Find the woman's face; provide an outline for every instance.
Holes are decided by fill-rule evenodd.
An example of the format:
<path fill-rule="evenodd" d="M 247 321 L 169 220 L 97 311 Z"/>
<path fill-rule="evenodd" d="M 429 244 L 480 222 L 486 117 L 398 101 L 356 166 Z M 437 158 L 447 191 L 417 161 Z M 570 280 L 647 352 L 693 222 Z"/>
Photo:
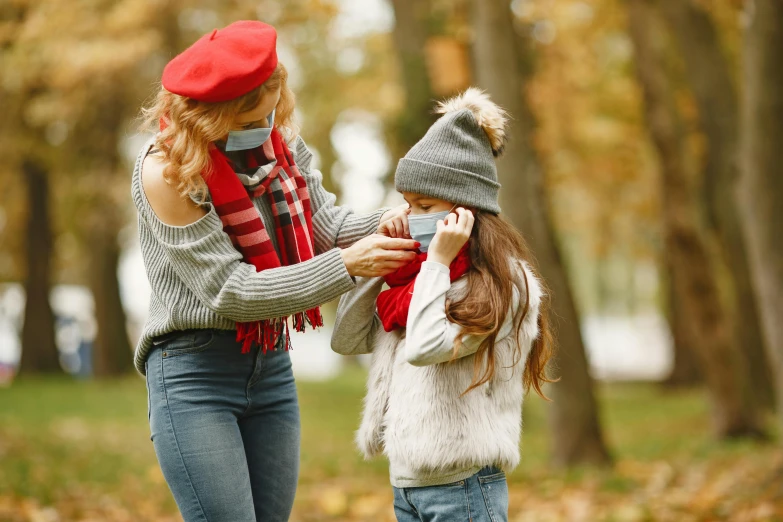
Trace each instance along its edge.
<path fill-rule="evenodd" d="M 231 130 L 239 131 L 270 126 L 267 119 L 279 102 L 281 93 L 281 88 L 275 90 L 266 92 L 261 98 L 257 106 L 251 110 L 240 113 L 236 116 Z"/>
<path fill-rule="evenodd" d="M 410 215 L 427 214 L 448 211 L 454 207 L 453 203 L 443 200 L 419 194 L 408 192 L 402 192 L 402 194 L 411 209 Z"/>

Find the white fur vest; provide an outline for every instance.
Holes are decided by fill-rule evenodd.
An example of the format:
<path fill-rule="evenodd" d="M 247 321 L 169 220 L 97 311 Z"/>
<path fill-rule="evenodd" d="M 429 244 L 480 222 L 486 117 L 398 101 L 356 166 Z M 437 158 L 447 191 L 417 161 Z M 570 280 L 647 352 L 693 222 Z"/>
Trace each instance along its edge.
<path fill-rule="evenodd" d="M 451 362 L 420 366 L 411 365 L 405 358 L 405 329 L 385 333 L 375 313 L 374 302 L 383 280 L 361 280 L 356 289 L 342 298 L 332 344 L 334 351 L 346 354 L 373 352 L 362 419 L 356 438 L 358 446 L 367 458 L 384 453 L 393 465 L 425 474 L 492 465 L 508 470 L 516 467 L 520 459 L 519 445 L 523 396 L 522 374 L 531 345 L 538 335 L 538 319 L 542 290 L 533 272 L 525 263 L 530 306 L 516 338 L 516 330 L 496 343 L 495 375 L 489 383 L 462 395 L 472 382 L 475 355 L 468 355 Z M 446 293 L 448 299 L 459 298 L 465 286 L 458 280 Z M 524 303 L 524 285 L 520 268 L 519 302 Z M 509 314 L 521 314 L 524 307 L 510 305 Z M 513 365 L 517 342 L 521 348 L 521 360 Z M 353 313 L 370 319 L 362 320 Z"/>

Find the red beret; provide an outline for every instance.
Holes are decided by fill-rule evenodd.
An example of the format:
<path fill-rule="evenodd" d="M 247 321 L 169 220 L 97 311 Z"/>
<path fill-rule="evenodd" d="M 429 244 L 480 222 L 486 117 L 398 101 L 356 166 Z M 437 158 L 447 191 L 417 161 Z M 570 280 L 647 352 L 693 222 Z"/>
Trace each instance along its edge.
<path fill-rule="evenodd" d="M 257 21 L 237 21 L 220 30 L 215 29 L 211 34 L 204 35 L 192 45 L 169 62 L 164 69 L 162 77 L 162 86 L 170 92 L 204 102 L 218 102 L 231 100 L 243 95 L 262 85 L 273 74 L 278 62 L 276 48 L 276 30 L 270 25 Z"/>

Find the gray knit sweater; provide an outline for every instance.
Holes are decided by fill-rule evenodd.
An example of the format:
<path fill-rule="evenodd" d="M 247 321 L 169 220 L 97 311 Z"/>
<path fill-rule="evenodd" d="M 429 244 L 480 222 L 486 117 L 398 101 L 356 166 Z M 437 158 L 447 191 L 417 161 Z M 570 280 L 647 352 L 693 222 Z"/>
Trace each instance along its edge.
<path fill-rule="evenodd" d="M 296 162 L 307 183 L 311 198 L 316 257 L 299 264 L 256 272 L 253 265 L 242 262 L 242 255 L 234 248 L 229 237 L 222 229 L 221 221 L 210 201 L 203 204 L 207 214 L 194 223 L 184 226 L 169 226 L 158 219 L 145 196 L 141 181 L 141 170 L 144 159 L 154 143 L 152 137 L 142 148 L 136 161 L 131 183 L 133 200 L 138 211 L 138 226 L 141 250 L 152 291 L 147 319 L 135 350 L 134 361 L 137 370 L 145 375 L 145 362 L 154 337 L 176 330 L 198 328 L 235 329 L 235 323 L 279 317 L 306 310 L 333 299 L 356 286 L 342 260 L 339 250 L 374 232 L 384 210 L 360 216 L 347 209 L 335 206 L 335 196 L 323 189 L 321 172 L 311 168 L 312 154 L 302 139 L 298 137 L 291 147 Z M 272 210 L 265 195 L 252 199 L 265 227 L 271 232 L 273 225 Z M 270 236 L 279 254 L 274 232 Z"/>

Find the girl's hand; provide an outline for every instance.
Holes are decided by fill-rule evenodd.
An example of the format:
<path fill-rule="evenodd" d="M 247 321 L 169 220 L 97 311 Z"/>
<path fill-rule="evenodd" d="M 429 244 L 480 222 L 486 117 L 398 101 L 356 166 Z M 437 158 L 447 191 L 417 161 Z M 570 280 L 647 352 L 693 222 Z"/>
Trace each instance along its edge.
<path fill-rule="evenodd" d="M 378 228 L 377 233 L 384 236 L 392 238 L 410 238 L 408 220 L 408 215 L 410 211 L 410 206 L 406 203 L 387 211 L 382 217 Z"/>
<path fill-rule="evenodd" d="M 428 251 L 427 260 L 436 262 L 449 266 L 470 237 L 474 223 L 475 218 L 471 211 L 460 207 L 456 209 L 456 213 L 451 213 L 443 220 L 437 222 L 437 231 L 429 247 Z"/>

